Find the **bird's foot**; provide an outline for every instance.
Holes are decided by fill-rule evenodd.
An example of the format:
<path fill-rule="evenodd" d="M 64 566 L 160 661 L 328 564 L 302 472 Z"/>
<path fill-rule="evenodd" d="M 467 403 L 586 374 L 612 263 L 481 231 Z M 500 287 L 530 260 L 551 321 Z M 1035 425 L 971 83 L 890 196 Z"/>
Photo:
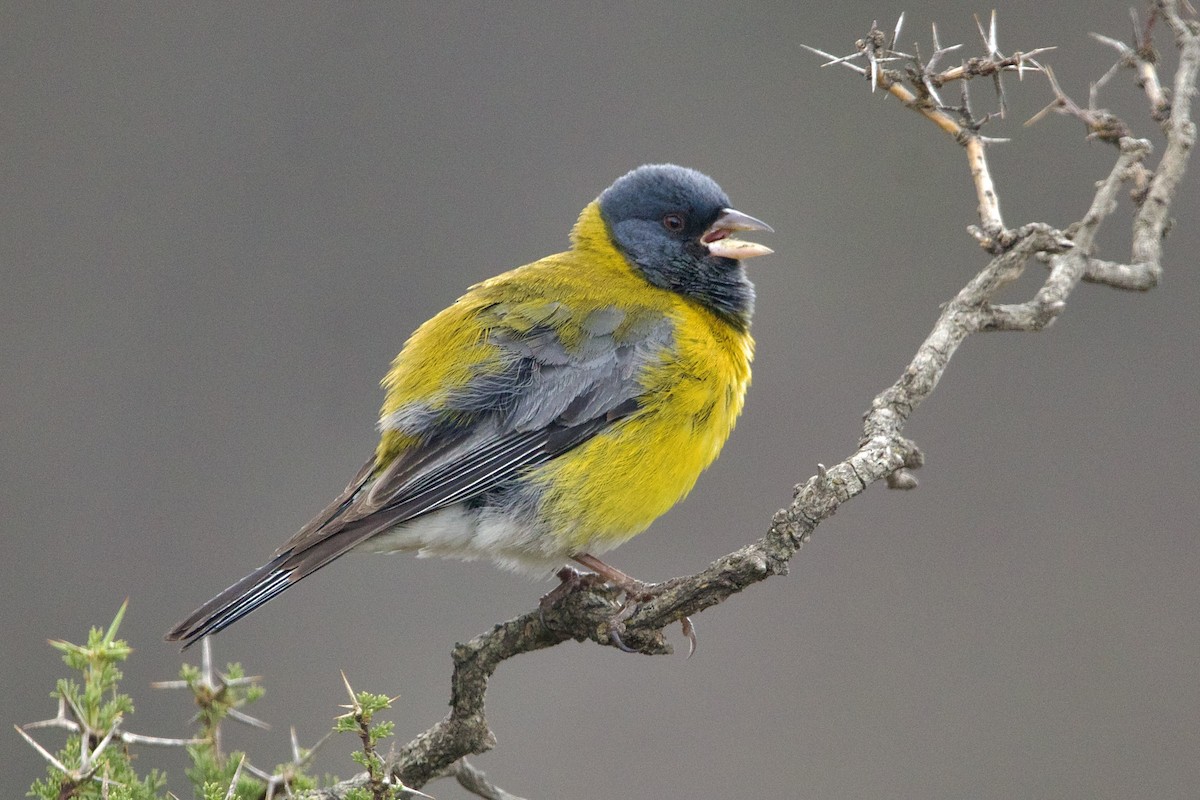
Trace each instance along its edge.
<path fill-rule="evenodd" d="M 543 617 L 546 610 L 554 607 L 569 595 L 577 591 L 590 589 L 604 585 L 606 581 L 604 577 L 595 573 L 585 573 L 568 566 L 563 566 L 556 574 L 560 581 L 559 585 L 542 596 L 539 601 L 539 612 Z"/>
<path fill-rule="evenodd" d="M 613 645 L 624 652 L 631 653 L 643 652 L 625 644 L 621 636 L 621 630 L 625 627 L 623 623 L 635 613 L 640 604 L 640 600 L 648 599 L 644 597 L 639 600 L 627 599 L 621 610 L 608 621 L 608 638 Z M 694 623 L 686 616 L 680 620 L 682 631 L 689 642 L 688 659 L 694 654 L 698 645 L 698 639 Z"/>
<path fill-rule="evenodd" d="M 608 638 L 613 645 L 624 652 L 635 653 L 640 651 L 625 644 L 621 635 L 624 624 L 637 610 L 640 604 L 656 595 L 656 586 L 636 579 L 619 570 L 590 554 L 584 553 L 573 557 L 576 561 L 590 569 L 595 576 L 602 577 L 608 583 L 620 589 L 625 595 L 624 602 L 619 612 L 608 621 Z M 695 653 L 698 643 L 695 627 L 688 616 L 680 620 L 683 632 L 689 641 L 689 658 Z M 572 568 L 565 566 L 559 575 L 565 570 L 583 578 L 580 573 Z"/>

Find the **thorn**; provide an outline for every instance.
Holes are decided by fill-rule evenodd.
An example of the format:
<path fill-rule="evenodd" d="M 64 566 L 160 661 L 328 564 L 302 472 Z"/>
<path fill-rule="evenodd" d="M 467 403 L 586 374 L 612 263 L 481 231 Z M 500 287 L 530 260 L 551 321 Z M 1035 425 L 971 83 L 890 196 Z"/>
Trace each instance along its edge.
<path fill-rule="evenodd" d="M 27 723 L 21 727 L 25 730 L 49 727 L 60 728 L 74 732 L 78 731 L 81 727 L 75 722 L 67 718 L 66 713 L 66 705 L 63 697 L 59 695 L 58 702 L 58 706 L 56 714 L 53 718 Z"/>
<path fill-rule="evenodd" d="M 150 736 L 128 732 L 120 732 L 120 738 L 123 743 L 130 744 L 141 744 L 153 746 L 179 747 L 203 743 L 208 740 L 201 738 L 191 738 L 185 739 Z"/>
<path fill-rule="evenodd" d="M 230 679 L 221 674 L 222 685 L 226 687 L 235 687 L 247 685 L 252 685 L 262 681 L 262 676 L 245 676 L 234 679 Z"/>
<path fill-rule="evenodd" d="M 298 739 L 297 742 L 293 762 L 298 766 L 302 766 L 311 762 L 320 748 L 329 740 L 335 731 L 330 730 L 318 740 L 310 748 L 304 748 L 298 744 Z"/>
<path fill-rule="evenodd" d="M 342 716 L 352 716 L 361 712 L 361 706 L 358 702 L 355 694 L 344 671 L 340 671 L 343 682 L 351 701 L 350 705 L 341 705 L 340 707 L 349 709 L 350 713 Z"/>
<path fill-rule="evenodd" d="M 830 60 L 820 66 L 824 67 L 837 64 L 841 64 L 861 74 L 866 74 L 866 70 L 856 65 L 848 63 L 851 59 L 859 58 L 862 54 L 857 52 L 851 55 L 839 57 L 832 54 L 804 44 L 800 46 L 813 53 Z"/>
<path fill-rule="evenodd" d="M 898 40 L 903 24 L 905 16 L 905 12 L 901 12 L 897 20 L 894 31 L 890 48 L 890 50 L 894 50 Z"/>
<path fill-rule="evenodd" d="M 1126 56 L 1133 54 L 1133 49 L 1124 43 L 1116 39 L 1094 32 L 1089 32 L 1089 36 L 1099 42 L 1109 46 L 1117 50 L 1121 55 Z"/>
<path fill-rule="evenodd" d="M 402 792 L 417 795 L 428 800 L 436 800 L 431 796 L 417 789 L 408 786 L 399 781 L 397 781 Z"/>
<path fill-rule="evenodd" d="M 821 51 L 810 48 L 806 45 L 801 45 L 831 60 L 821 65 L 822 68 L 833 65 L 839 64 L 860 57 L 862 53 L 856 53 L 849 55 L 840 57 Z"/>
<path fill-rule="evenodd" d="M 1124 65 L 1122 61 L 1118 61 L 1100 78 L 1091 84 L 1089 88 L 1089 111 L 1096 111 L 1099 91 Z"/>
<path fill-rule="evenodd" d="M 947 47 L 936 46 L 935 50 L 931 57 L 930 61 L 928 65 L 928 70 L 932 71 L 935 64 L 946 54 L 962 48 L 962 44 L 958 44 Z"/>
<path fill-rule="evenodd" d="M 126 597 L 119 609 L 110 626 L 106 632 L 102 640 L 102 645 L 108 646 L 114 641 L 117 631 L 129 604 L 129 598 Z"/>
<path fill-rule="evenodd" d="M 316 742 L 308 751 L 308 755 L 305 760 L 310 762 L 320 747 L 323 747 L 331 738 L 333 734 L 333 730 L 329 731 Z"/>
<path fill-rule="evenodd" d="M 938 107 L 944 106 L 944 103 L 940 96 L 927 76 L 923 81 L 926 91 Z"/>
<path fill-rule="evenodd" d="M 66 698 L 80 728 L 90 734 L 90 730 L 87 730 L 83 720 L 86 718 L 81 709 L 77 706 L 75 702 L 69 698 Z"/>
<path fill-rule="evenodd" d="M 1057 46 L 1049 46 L 1034 49 L 1026 53 L 1018 54 L 1018 62 L 1016 68 L 1018 72 L 1018 79 L 1023 81 L 1023 75 L 1026 70 L 1037 72 L 1044 72 L 1045 68 L 1032 57 L 1050 51 L 1055 50 Z"/>
<path fill-rule="evenodd" d="M 251 763 L 247 761 L 245 764 L 245 768 L 248 773 L 264 781 L 268 782 L 275 778 L 276 776 L 261 769 L 255 766 Z"/>
<path fill-rule="evenodd" d="M 71 771 L 27 733 L 19 726 L 14 724 L 14 729 L 47 761 L 57 769 L 65 774 L 70 775 Z"/>
<path fill-rule="evenodd" d="M 977 13 L 973 15 L 973 17 L 977 27 L 977 30 L 986 49 L 988 45 L 987 37 L 985 33 L 980 19 Z"/>
<path fill-rule="evenodd" d="M 270 730 L 271 726 L 265 722 L 249 715 L 235 708 L 229 708 L 227 713 L 230 718 L 256 728 L 263 730 Z"/>
<path fill-rule="evenodd" d="M 201 643 L 201 679 L 205 685 L 211 688 L 215 687 L 214 676 L 212 665 L 212 650 L 209 637 L 205 637 Z"/>
<path fill-rule="evenodd" d="M 118 714 L 117 719 L 104 737 L 92 752 L 88 754 L 87 759 L 82 761 L 81 764 L 85 769 L 89 768 L 108 746 L 117 732 L 120 718 Z"/>
<path fill-rule="evenodd" d="M 224 800 L 235 800 L 237 784 L 240 778 L 243 767 L 245 763 L 245 755 L 243 754 L 231 779 L 229 789 Z"/>
<path fill-rule="evenodd" d="M 1058 101 L 1054 101 L 1046 106 L 1023 123 L 1023 127 L 1030 127 L 1040 121 L 1053 111 L 1060 107 L 1060 103 Z"/>
<path fill-rule="evenodd" d="M 977 14 L 974 17 L 978 31 L 989 56 L 1000 57 L 998 45 L 997 28 L 997 17 L 995 9 L 991 11 L 989 30 L 985 33 L 982 23 Z"/>

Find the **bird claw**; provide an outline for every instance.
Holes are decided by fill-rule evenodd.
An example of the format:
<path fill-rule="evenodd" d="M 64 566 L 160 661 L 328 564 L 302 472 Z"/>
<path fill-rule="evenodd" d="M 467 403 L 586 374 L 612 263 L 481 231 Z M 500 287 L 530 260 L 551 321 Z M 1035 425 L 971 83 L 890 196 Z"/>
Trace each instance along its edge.
<path fill-rule="evenodd" d="M 622 606 L 605 624 L 608 641 L 616 648 L 627 653 L 643 652 L 626 644 L 622 637 L 623 623 L 634 615 L 641 603 L 655 596 L 655 586 L 635 579 L 609 566 L 589 555 L 575 558 L 595 571 L 581 572 L 570 566 L 563 566 L 556 574 L 560 581 L 559 585 L 541 597 L 539 603 L 539 615 L 544 625 L 546 610 L 554 607 L 565 598 L 576 591 L 596 588 L 600 586 L 610 586 L 620 590 L 624 595 Z M 694 654 L 698 646 L 695 626 L 689 617 L 683 617 L 680 621 L 682 632 L 689 642 L 688 659 Z"/>
<path fill-rule="evenodd" d="M 626 645 L 621 637 L 620 632 L 625 620 L 629 619 L 637 609 L 639 600 L 645 600 L 644 596 L 635 600 L 627 591 L 627 598 L 625 604 L 619 612 L 607 621 L 609 639 L 614 646 L 626 653 L 636 653 L 640 651 Z"/>
<path fill-rule="evenodd" d="M 689 639 L 689 647 L 688 658 L 690 659 L 695 652 L 698 646 L 698 639 L 694 623 L 691 621 L 690 617 L 685 616 L 680 621 L 683 633 Z"/>
<path fill-rule="evenodd" d="M 639 652 L 639 651 L 626 645 L 621 638 L 617 628 L 615 626 L 609 629 L 609 637 L 611 644 L 623 652 L 634 654 Z"/>
<path fill-rule="evenodd" d="M 625 644 L 621 636 L 621 631 L 624 622 L 635 613 L 640 603 L 652 596 L 649 592 L 633 596 L 627 595 L 627 601 L 620 611 L 607 622 L 609 642 L 622 651 L 629 653 L 636 653 L 640 651 Z M 698 648 L 698 638 L 695 625 L 690 618 L 685 616 L 680 621 L 682 632 L 689 642 L 688 659 L 692 657 Z"/>

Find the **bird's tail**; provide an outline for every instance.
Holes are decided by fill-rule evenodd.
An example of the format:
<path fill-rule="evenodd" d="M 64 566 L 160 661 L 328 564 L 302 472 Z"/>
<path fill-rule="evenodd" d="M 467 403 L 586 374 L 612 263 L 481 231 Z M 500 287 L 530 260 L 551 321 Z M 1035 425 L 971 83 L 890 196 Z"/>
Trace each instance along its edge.
<path fill-rule="evenodd" d="M 186 649 L 207 635 L 222 630 L 282 592 L 295 582 L 293 575 L 295 567 L 288 568 L 283 564 L 291 557 L 291 552 L 284 552 L 222 591 L 169 631 L 164 638 L 169 641 L 182 641 L 182 649 Z"/>

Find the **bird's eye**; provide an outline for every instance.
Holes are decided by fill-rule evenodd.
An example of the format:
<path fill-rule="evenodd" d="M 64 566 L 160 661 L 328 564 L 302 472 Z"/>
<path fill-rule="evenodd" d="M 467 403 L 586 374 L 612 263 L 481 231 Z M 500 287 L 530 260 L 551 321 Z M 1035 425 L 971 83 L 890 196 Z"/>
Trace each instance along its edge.
<path fill-rule="evenodd" d="M 685 222 L 683 216 L 677 213 L 669 213 L 663 217 L 662 224 L 668 231 L 675 232 L 681 231 L 685 226 Z"/>

